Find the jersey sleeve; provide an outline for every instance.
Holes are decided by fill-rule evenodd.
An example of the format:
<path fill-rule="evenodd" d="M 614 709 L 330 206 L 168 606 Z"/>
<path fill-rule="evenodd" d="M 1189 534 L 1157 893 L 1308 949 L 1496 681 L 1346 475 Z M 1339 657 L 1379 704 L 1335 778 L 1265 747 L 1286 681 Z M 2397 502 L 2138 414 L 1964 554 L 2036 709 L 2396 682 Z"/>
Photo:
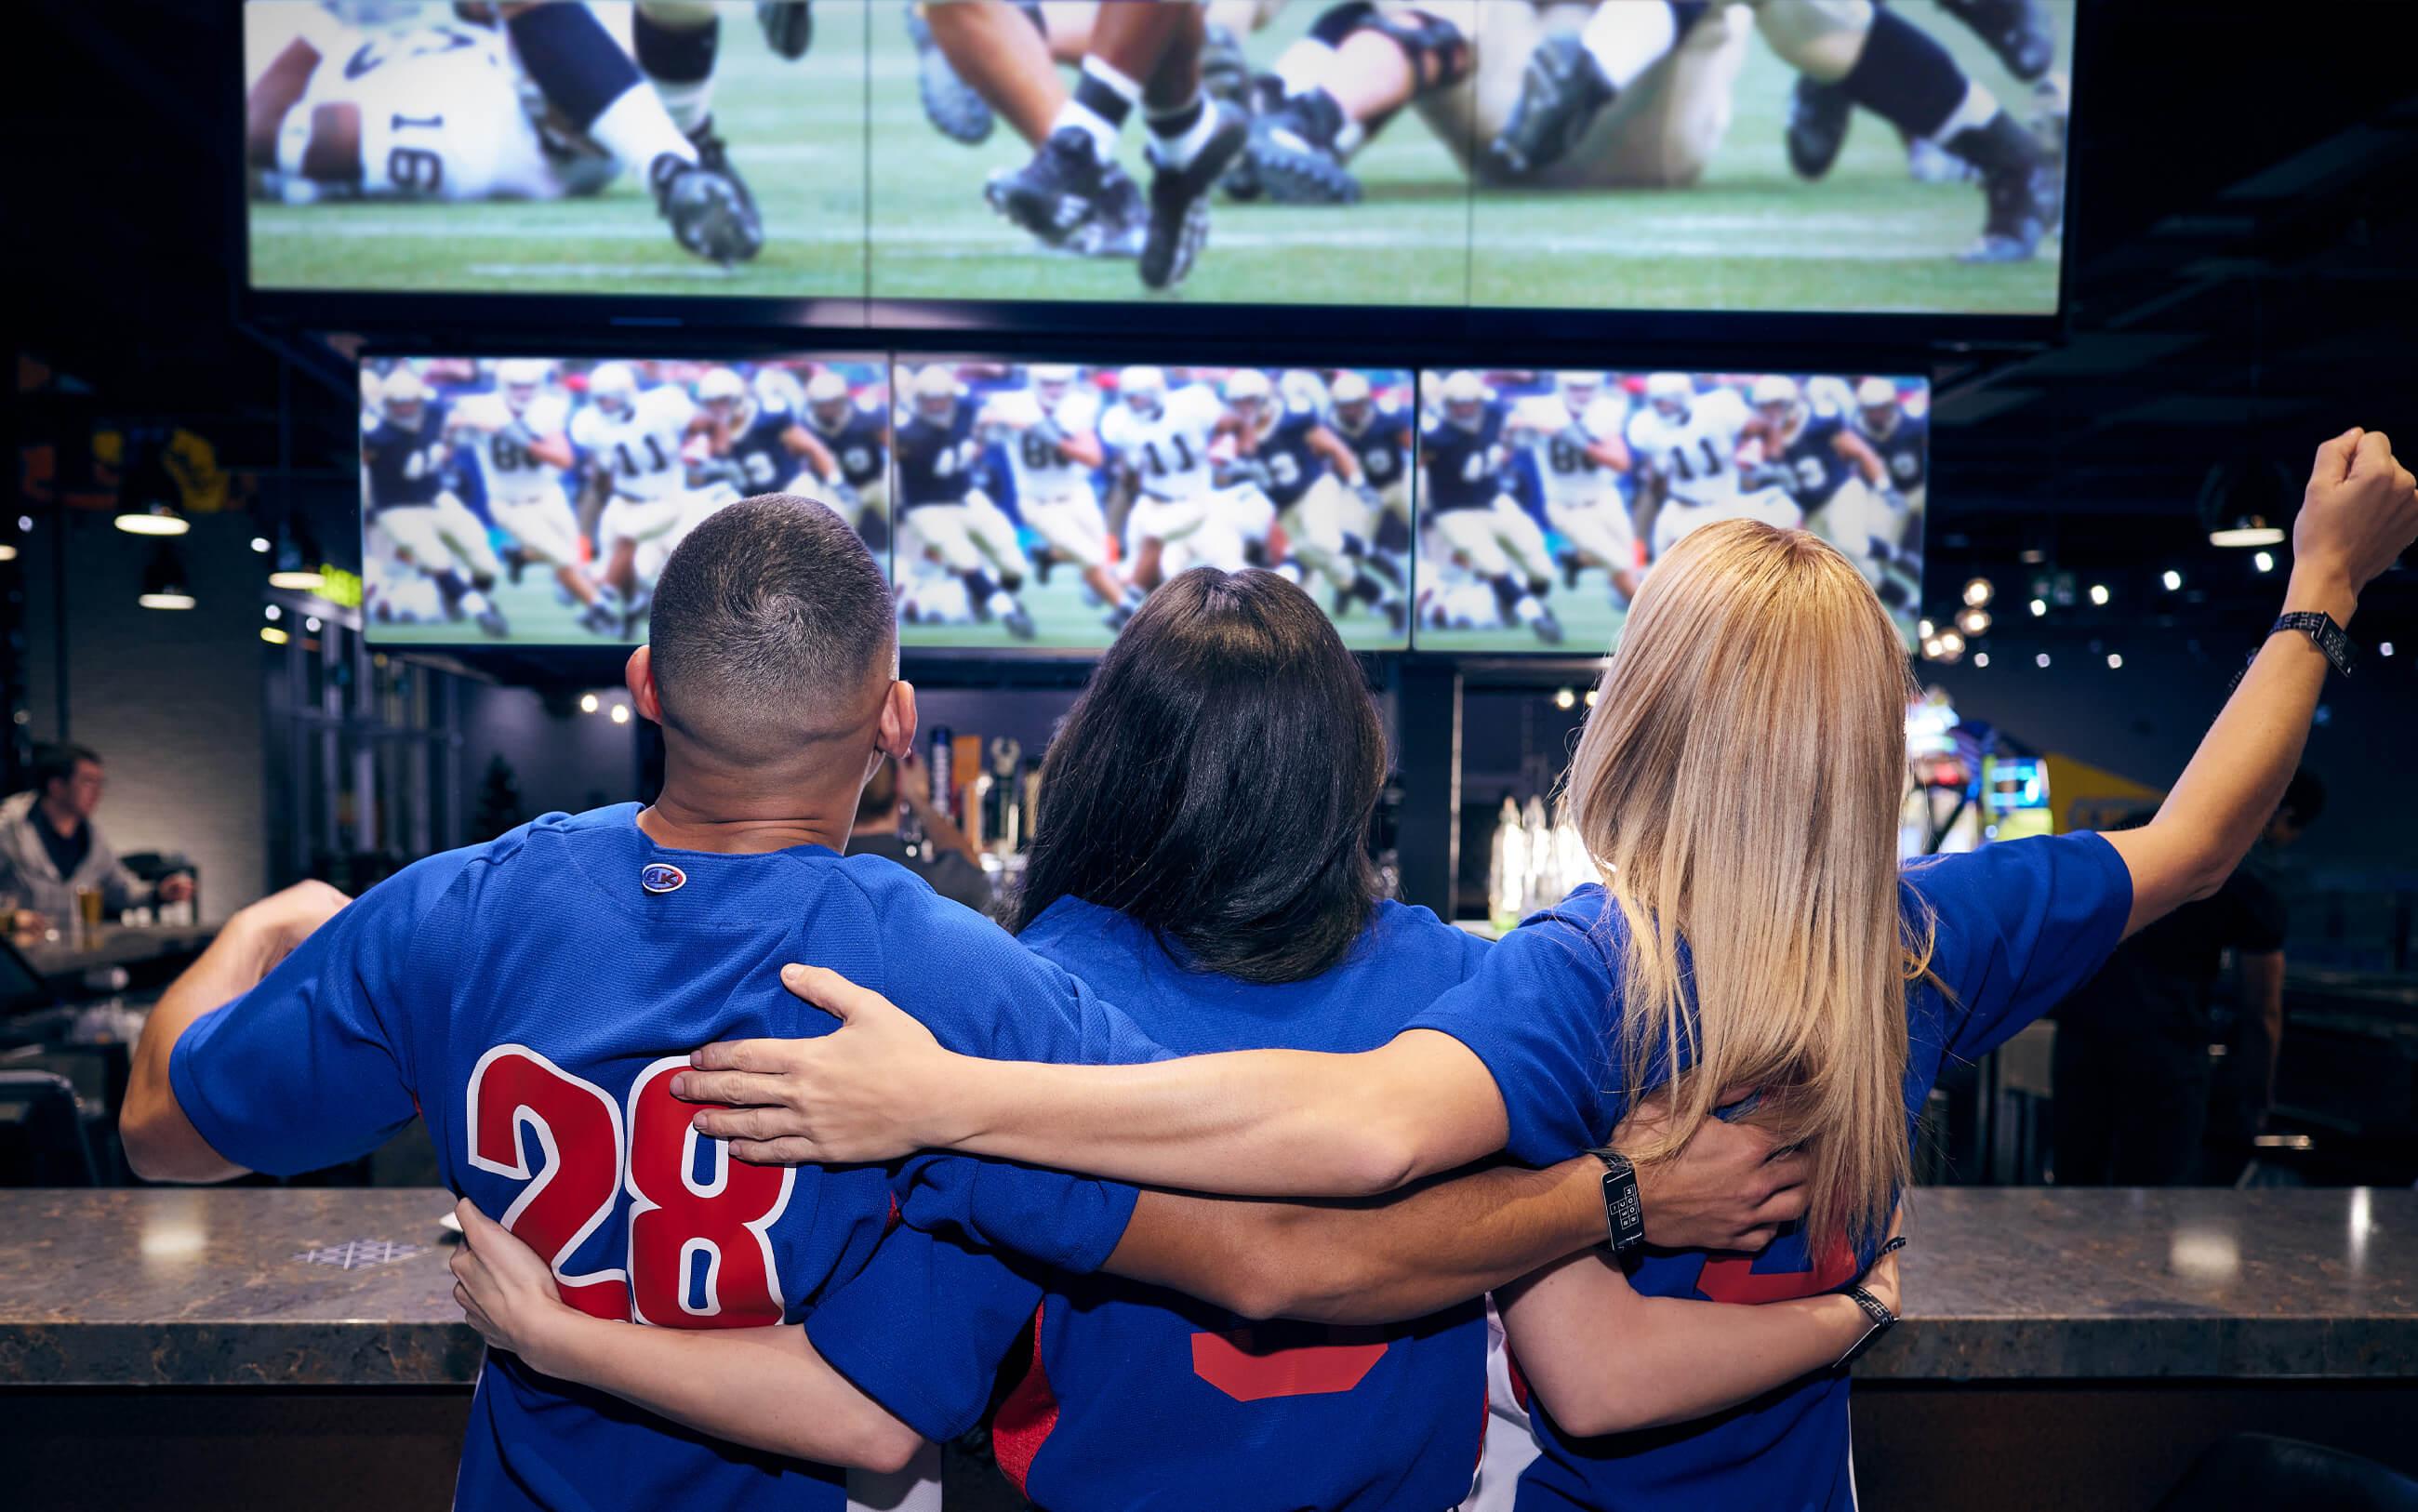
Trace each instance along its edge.
<path fill-rule="evenodd" d="M 999 1366 L 1041 1301 L 1043 1288 L 1026 1271 L 995 1253 L 970 1249 L 909 1227 L 887 1235 L 865 1270 L 819 1304 L 804 1321 L 808 1337 L 821 1356 L 861 1391 L 932 1442 L 946 1443 L 976 1426 L 987 1409 Z"/>
<path fill-rule="evenodd" d="M 1504 1101 L 1510 1129 L 1507 1148 L 1516 1159 L 1541 1166 L 1563 1160 L 1597 1142 L 1612 1125 L 1621 1082 L 1614 1034 L 1616 989 L 1604 954 L 1591 931 L 1572 920 L 1551 916 L 1523 924 L 1488 950 L 1475 975 L 1438 999 L 1405 1027 L 1444 1032 L 1460 1041 L 1484 1062 Z"/>
<path fill-rule="evenodd" d="M 417 1114 L 413 1029 L 420 1023 L 441 1026 L 450 1002 L 450 984 L 417 944 L 469 856 L 458 851 L 419 863 L 361 896 L 311 936 L 250 992 L 192 1022 L 170 1056 L 171 1086 L 179 1107 L 211 1148 L 230 1162 L 284 1177 L 338 1164 L 375 1150 Z"/>
<path fill-rule="evenodd" d="M 2119 944 L 2134 900 L 2130 872 L 2113 846 L 2094 832 L 1999 843 L 1967 853 L 1936 857 L 1912 863 L 1903 872 L 1905 885 L 1919 900 L 1934 932 L 1930 973 L 1943 990 L 1942 1043 L 1948 1054 L 1967 1059 L 1988 1052 L 2049 1010 L 2096 972 Z"/>

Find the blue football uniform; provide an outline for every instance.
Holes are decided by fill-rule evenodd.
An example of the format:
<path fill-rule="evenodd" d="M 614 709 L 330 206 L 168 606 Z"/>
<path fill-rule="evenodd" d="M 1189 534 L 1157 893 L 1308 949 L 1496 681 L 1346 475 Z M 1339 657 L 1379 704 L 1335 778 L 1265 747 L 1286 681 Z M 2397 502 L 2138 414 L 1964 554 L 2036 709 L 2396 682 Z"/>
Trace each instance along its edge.
<path fill-rule="evenodd" d="M 1886 468 L 1890 485 L 1903 495 L 1913 496 L 1922 491 L 1927 483 L 1928 418 L 1904 414 L 1887 437 L 1876 436 L 1859 423 L 1855 431 L 1877 452 Z"/>
<path fill-rule="evenodd" d="M 731 441 L 728 457 L 741 470 L 750 494 L 786 492 L 802 468 L 804 460 L 790 450 L 785 436 L 798 421 L 789 411 L 759 408 L 748 423 Z"/>
<path fill-rule="evenodd" d="M 1268 481 L 1262 489 L 1279 511 L 1290 508 L 1330 468 L 1326 458 L 1309 445 L 1309 435 L 1324 424 L 1316 409 L 1305 406 L 1289 407 L 1258 441 L 1250 455 L 1268 468 Z"/>
<path fill-rule="evenodd" d="M 176 1045 L 170 1070 L 178 1103 L 215 1151 L 254 1169 L 287 1175 L 360 1156 L 423 1115 L 446 1181 L 549 1259 L 567 1302 L 596 1316 L 688 1328 L 796 1323 L 871 1256 L 893 1213 L 893 1176 L 880 1168 L 759 1168 L 730 1160 L 722 1143 L 696 1138 L 667 1084 L 697 1045 L 719 1038 L 819 1036 L 835 1022 L 783 990 L 776 973 L 788 960 L 824 964 L 888 995 L 956 1048 L 991 1056 L 1110 1061 L 1156 1053 L 1070 976 L 891 862 L 806 846 L 754 856 L 666 850 L 650 841 L 628 803 L 575 816 L 550 814 L 495 841 L 419 862 L 341 911 L 246 996 L 195 1021 Z M 463 1450 L 457 1506 L 779 1508 L 836 1512 L 845 1502 L 841 1472 L 720 1443 L 597 1392 L 543 1378 L 499 1353 L 482 1370 Z M 1042 1172 L 1028 1200 L 1013 1169 L 991 1187 L 1044 1207 L 1071 1263 L 1095 1265 L 1112 1250 L 1130 1214 L 1132 1191 Z"/>
<path fill-rule="evenodd" d="M 987 1163 L 959 1160 L 929 1167 L 906 1199 L 905 1220 L 866 1270 L 809 1319 L 809 1336 L 833 1367 L 922 1433 L 945 1441 L 981 1418 L 1000 1360 L 1039 1311 L 1032 1367 L 995 1416 L 991 1437 L 1000 1464 L 1033 1502 L 1055 1512 L 1116 1512 L 1159 1504 L 1247 1512 L 1450 1508 L 1469 1490 L 1485 1422 L 1485 1328 L 1478 1303 L 1392 1327 L 1339 1329 L 1294 1322 L 1252 1323 L 1185 1296 L 1110 1277 L 1041 1270 L 1001 1259 L 1000 1249 L 1060 1258 L 1075 1247 L 1052 1214 L 1085 1203 L 1033 1203 Z M 1391 1040 L 1409 1013 L 1472 976 L 1487 947 L 1424 910 L 1386 902 L 1344 963 L 1309 982 L 1262 985 L 1189 970 L 1125 915 L 1062 898 L 1023 933 L 1024 942 L 1117 1000 L 1153 1038 L 1182 1054 L 1269 1046 L 1351 1053 Z M 936 1228 L 968 1240 L 964 1247 L 926 1231 Z"/>
<path fill-rule="evenodd" d="M 975 405 L 959 402 L 947 422 L 938 422 L 912 411 L 897 430 L 895 441 L 900 509 L 909 511 L 931 504 L 963 504 L 985 450 L 974 435 Z"/>
<path fill-rule="evenodd" d="M 368 476 L 369 506 L 373 515 L 388 509 L 433 506 L 444 488 L 451 453 L 445 438 L 444 406 L 432 399 L 422 404 L 417 425 L 406 427 L 380 417 L 363 429 L 361 447 Z"/>
<path fill-rule="evenodd" d="M 1420 501 L 1422 509 L 1441 512 L 1458 510 L 1492 508 L 1497 496 L 1507 492 L 1504 454 L 1501 444 L 1507 408 L 1499 402 L 1489 402 L 1477 426 L 1470 429 L 1440 418 L 1436 423 L 1421 428 L 1422 459 L 1427 471 L 1427 490 Z"/>
<path fill-rule="evenodd" d="M 1845 427 L 1843 418 L 1831 410 L 1812 412 L 1795 438 L 1788 443 L 1774 461 L 1778 483 L 1809 517 L 1825 507 L 1857 472 L 1854 464 L 1839 452 L 1834 443 Z"/>
<path fill-rule="evenodd" d="M 1910 1128 L 1944 1062 L 1993 1049 L 2089 978 L 2115 950 L 2132 904 L 2131 877 L 2122 860 L 2102 836 L 2087 832 L 2016 841 L 1913 863 L 1902 871 L 1901 909 L 1917 935 L 1936 920 L 1929 977 L 1908 987 L 1909 1055 L 1904 1090 Z M 1477 976 L 1413 1021 L 1458 1037 L 1485 1061 L 1506 1101 L 1513 1158 L 1544 1166 L 1605 1141 L 1623 1113 L 1618 967 L 1626 931 L 1600 887 L 1589 886 L 1522 925 L 1491 951 Z M 1847 1375 L 1829 1370 L 1691 1425 L 1588 1441 L 1569 1438 L 1544 1410 L 1534 1413 L 1543 1451 L 1520 1482 L 1520 1511 L 1700 1512 L 1708 1507 L 1763 1507 L 1852 1512 Z M 1800 1225 L 1752 1258 L 1683 1252 L 1649 1253 L 1630 1278 L 1641 1295 L 1757 1304 L 1834 1291 L 1860 1273 L 1872 1255 L 1812 1254 Z"/>
<path fill-rule="evenodd" d="M 845 481 L 859 491 L 879 481 L 886 470 L 888 444 L 883 418 L 878 410 L 851 404 L 842 423 L 837 428 L 827 428 L 809 412 L 805 428 L 833 453 Z"/>
<path fill-rule="evenodd" d="M 1365 481 L 1382 491 L 1395 484 L 1407 463 L 1411 420 L 1399 405 L 1382 404 L 1376 406 L 1368 425 L 1355 434 L 1338 424 L 1332 428 L 1360 464 Z"/>

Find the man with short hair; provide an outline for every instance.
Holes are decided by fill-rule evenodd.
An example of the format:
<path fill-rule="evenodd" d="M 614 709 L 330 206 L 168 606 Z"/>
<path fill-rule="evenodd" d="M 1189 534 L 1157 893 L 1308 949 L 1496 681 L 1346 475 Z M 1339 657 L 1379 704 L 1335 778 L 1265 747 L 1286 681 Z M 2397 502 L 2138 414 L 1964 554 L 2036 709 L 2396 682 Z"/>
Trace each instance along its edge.
<path fill-rule="evenodd" d="M 787 1169 L 735 1162 L 670 1090 L 695 1046 L 711 1040 L 817 1036 L 834 1023 L 782 988 L 783 962 L 822 962 L 914 1009 L 954 1050 L 1002 1059 L 1128 1062 L 1162 1053 L 1079 982 L 888 860 L 841 856 L 868 771 L 913 748 L 914 690 L 897 680 L 890 589 L 853 529 L 819 502 L 775 495 L 732 504 L 701 523 L 672 555 L 657 586 L 650 645 L 632 653 L 626 676 L 636 709 L 665 730 L 665 786 L 657 802 L 543 817 L 491 842 L 421 861 L 355 902 L 313 883 L 246 909 L 161 1000 L 138 1045 L 120 1128 L 130 1163 L 150 1180 L 218 1181 L 250 1168 L 288 1175 L 357 1157 L 423 1115 L 448 1184 L 465 1196 L 474 1247 L 500 1223 L 532 1250 L 589 1337 L 603 1320 L 631 1374 L 589 1390 L 551 1356 L 491 1355 L 475 1397 L 455 1499 L 464 1507 L 788 1505 L 837 1512 L 842 1463 L 886 1471 L 906 1462 L 920 1437 L 823 1364 L 797 1323 L 863 1268 L 893 1217 L 894 1172 L 872 1167 Z M 1600 1173 L 1584 1160 L 1552 1172 L 1492 1170 L 1372 1210 L 1223 1203 L 1010 1166 L 963 1192 L 962 1227 L 1048 1234 L 1030 1258 L 1079 1273 L 1102 1268 L 1230 1304 L 1285 1310 L 1341 1264 L 1354 1280 L 1336 1292 L 1415 1318 L 1601 1237 Z M 1649 1214 L 1687 1211 L 1736 1229 L 1772 1193 L 1768 1138 L 1709 1125 L 1644 1195 Z M 767 1390 L 741 1404 L 720 1395 L 709 1362 L 738 1348 Z M 1727 1156 L 1681 1171 L 1716 1143 Z"/>
<path fill-rule="evenodd" d="M 23 907 L 64 929 L 74 921 L 77 892 L 88 888 L 99 891 L 106 910 L 115 914 L 133 906 L 183 902 L 194 896 L 192 877 L 179 872 L 148 886 L 124 867 L 93 818 L 106 787 L 101 756 L 91 748 L 69 742 L 37 748 L 32 789 L 0 802 L 0 890 L 17 893 Z"/>

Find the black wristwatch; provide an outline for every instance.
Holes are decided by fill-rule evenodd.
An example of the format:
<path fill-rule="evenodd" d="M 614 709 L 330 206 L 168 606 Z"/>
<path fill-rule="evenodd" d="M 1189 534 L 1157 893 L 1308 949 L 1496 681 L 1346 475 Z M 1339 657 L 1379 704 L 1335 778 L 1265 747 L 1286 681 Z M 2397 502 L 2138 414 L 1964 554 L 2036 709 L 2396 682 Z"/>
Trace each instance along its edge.
<path fill-rule="evenodd" d="M 2327 658 L 2336 671 L 2347 677 L 2350 675 L 2356 657 L 2356 647 L 2343 628 L 2327 614 L 2315 611 L 2300 611 L 2282 614 L 2271 628 L 2270 635 L 2289 630 L 2305 633 Z"/>
<path fill-rule="evenodd" d="M 1590 1149 L 1587 1153 L 1603 1164 L 1604 1171 L 1601 1179 L 1607 1226 L 1607 1245 L 1615 1257 L 1625 1258 L 1642 1249 L 1645 1243 L 1642 1204 L 1634 1167 L 1629 1159 L 1609 1147 Z"/>
<path fill-rule="evenodd" d="M 1900 1318 L 1860 1283 L 1860 1278 L 1842 1289 L 1841 1292 L 1856 1303 L 1867 1316 L 1868 1325 L 1857 1340 L 1833 1364 L 1832 1369 L 1843 1368 L 1852 1364 L 1881 1336 L 1896 1325 Z M 1893 1237 L 1884 1244 L 1875 1255 L 1875 1260 L 1904 1247 L 1906 1242 L 1902 1235 Z"/>

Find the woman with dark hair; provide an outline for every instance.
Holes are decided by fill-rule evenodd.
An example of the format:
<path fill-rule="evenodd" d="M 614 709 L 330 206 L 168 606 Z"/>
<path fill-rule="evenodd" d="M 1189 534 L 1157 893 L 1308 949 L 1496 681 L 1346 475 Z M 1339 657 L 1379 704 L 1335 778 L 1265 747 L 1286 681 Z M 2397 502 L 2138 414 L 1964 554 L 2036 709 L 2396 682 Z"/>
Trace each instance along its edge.
<path fill-rule="evenodd" d="M 1276 574 L 1194 569 L 1162 587 L 1124 630 L 1050 746 L 1034 847 L 1014 924 L 1027 946 L 1064 967 L 1179 1055 L 1254 1046 L 1349 1053 L 1384 1045 L 1430 1002 L 1472 977 L 1488 947 L 1427 911 L 1381 899 L 1366 837 L 1386 766 L 1381 720 L 1359 666 L 1308 595 Z M 1306 1508 L 1444 1509 L 1468 1491 L 1484 1428 L 1486 1326 L 1477 1293 L 1508 1273 L 1431 1290 L 1445 1310 L 1378 1327 L 1252 1321 L 1170 1290 L 1027 1262 L 1064 1250 L 1044 1214 L 985 1199 L 989 1162 L 930 1162 L 865 1273 L 816 1307 L 808 1337 L 845 1381 L 929 1438 L 951 1438 L 981 1419 L 998 1367 L 1037 1314 L 1031 1365 L 993 1423 L 998 1459 L 1022 1490 L 1050 1512 L 1102 1512 L 1156 1504 L 1269 1512 Z M 1542 1365 L 1589 1368 L 1616 1337 L 1627 1384 L 1605 1397 L 1606 1427 L 1648 1428 L 1726 1408 L 1840 1358 L 1870 1326 L 1864 1307 L 1845 1294 L 1755 1307 L 1628 1297 L 1562 1317 L 1547 1289 L 1507 1305 L 1513 1328 Z M 544 1324 L 543 1265 L 491 1224 L 470 1235 L 497 1269 L 471 1279 L 474 1318 L 493 1341 L 513 1349 Z M 735 1403 L 774 1389 L 743 1354 L 696 1355 L 695 1369 L 727 1374 L 722 1394 Z M 1154 1262 L 1139 1221 L 1109 1263 L 1120 1275 L 1178 1275 L 1180 1265 Z M 555 1353 L 544 1367 L 616 1391 L 613 1370 L 583 1368 Z M 1475 1211 L 1438 1218 L 1446 1230 L 1518 1218 Z M 1885 1260 L 1869 1285 L 1893 1306 L 1895 1270 Z M 1367 1320 L 1370 1308 L 1346 1305 L 1316 1315 Z M 1428 1264 L 1449 1270 L 1441 1231 Z"/>

